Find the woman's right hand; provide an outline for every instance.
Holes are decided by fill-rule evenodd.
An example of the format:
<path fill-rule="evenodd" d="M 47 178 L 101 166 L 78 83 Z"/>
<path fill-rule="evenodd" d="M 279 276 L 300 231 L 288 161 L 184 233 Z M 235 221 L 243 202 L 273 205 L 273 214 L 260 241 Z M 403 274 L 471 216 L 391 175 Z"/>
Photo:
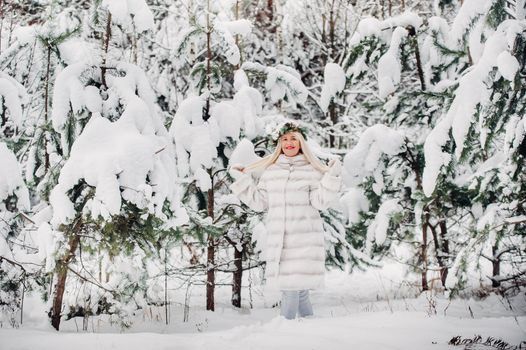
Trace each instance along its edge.
<path fill-rule="evenodd" d="M 238 164 L 235 164 L 231 166 L 229 170 L 229 174 L 236 180 L 240 178 L 244 173 L 244 168 L 242 165 Z"/>

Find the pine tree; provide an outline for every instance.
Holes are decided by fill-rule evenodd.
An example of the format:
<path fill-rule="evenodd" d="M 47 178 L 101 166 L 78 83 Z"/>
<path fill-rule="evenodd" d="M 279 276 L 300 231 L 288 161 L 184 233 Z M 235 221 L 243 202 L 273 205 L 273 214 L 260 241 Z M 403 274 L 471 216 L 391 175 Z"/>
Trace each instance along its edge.
<path fill-rule="evenodd" d="M 377 213 L 372 223 L 364 211 L 361 217 L 371 230 L 372 252 L 385 252 L 385 246 L 394 248 L 410 242 L 414 256 L 407 262 L 421 273 L 423 291 L 434 285 L 432 271 L 436 271 L 441 287 L 461 289 L 469 276 L 460 273 L 468 261 L 478 261 L 465 256 L 484 240 L 484 234 L 467 241 L 467 238 L 485 226 L 469 217 L 480 217 L 482 205 L 472 205 L 479 198 L 486 198 L 488 191 L 464 180 L 468 173 L 477 174 L 476 169 L 489 159 L 494 150 L 485 153 L 477 150 L 490 140 L 499 139 L 495 134 L 504 135 L 504 128 L 484 127 L 487 119 L 483 116 L 486 110 L 494 110 L 488 99 L 478 100 L 470 99 L 470 92 L 477 89 L 474 85 L 486 78 L 487 63 L 484 59 L 492 54 L 493 42 L 486 32 L 485 21 L 491 17 L 494 6 L 488 13 L 468 12 L 472 7 L 461 8 L 449 34 L 445 21 L 437 16 L 430 19 L 426 37 L 421 45 L 425 28 L 415 25 L 394 29 L 390 47 L 374 46 L 367 50 L 367 38 L 359 37 L 360 43 L 348 60 L 351 82 L 363 76 L 365 62 L 372 63 L 369 57 L 378 58 L 378 81 L 381 99 L 390 96 L 388 101 L 379 100 L 362 105 L 377 116 L 373 118 L 399 130 L 401 139 L 393 154 L 379 158 L 383 162 L 370 164 L 371 173 L 356 170 L 356 159 L 375 159 L 388 149 L 376 149 L 382 142 L 376 137 L 372 143 L 362 134 L 358 147 L 349 154 L 346 167 L 350 174 L 357 173 L 361 176 L 351 182 L 359 185 L 369 201 L 369 210 Z M 385 222 L 380 215 L 383 205 L 394 197 L 400 206 L 391 217 L 387 239 L 383 238 L 383 231 L 378 231 L 378 223 Z M 479 124 L 451 121 L 457 111 L 466 119 L 466 114 L 479 120 Z M 358 34 L 362 35 L 359 28 L 371 30 L 373 22 L 358 24 Z M 485 253 L 493 262 L 500 253 L 496 243 L 491 257 Z M 476 73 L 465 73 L 465 69 L 472 64 Z M 452 124 L 454 138 L 449 140 L 448 131 Z M 395 41 L 397 30 L 402 41 Z M 459 85 L 449 82 L 459 78 Z M 505 103 L 492 100 L 495 106 Z M 357 197 L 350 196 L 350 205 Z M 413 233 L 410 229 L 411 225 L 417 227 Z M 380 38 L 386 34 L 375 33 Z M 496 75 L 489 73 L 489 80 Z M 483 47 L 489 47 L 487 51 L 482 52 Z M 513 180 L 506 183 L 517 185 Z M 484 141 L 476 143 L 477 137 Z M 503 113 L 502 106 L 497 113 Z M 503 56 L 510 55 L 504 50 Z M 498 98 L 504 96 L 496 92 Z"/>
<path fill-rule="evenodd" d="M 69 308 L 69 316 L 80 313 L 85 315 L 108 312 L 118 314 L 124 323 L 126 315 L 122 306 L 139 297 L 148 302 L 146 282 L 150 277 L 145 269 L 141 278 L 122 269 L 125 257 L 133 259 L 140 264 L 148 264 L 149 257 L 156 256 L 160 260 L 161 242 L 168 244 L 163 237 L 174 236 L 173 231 L 184 219 L 186 214 L 178 205 L 178 189 L 168 178 L 175 176 L 175 158 L 168 134 L 156 111 L 153 92 L 143 71 L 138 66 L 117 60 L 118 51 L 112 49 L 111 40 L 114 26 L 119 26 L 123 32 L 130 26 L 135 30 L 148 30 L 148 15 L 135 13 L 142 8 L 131 8 L 127 15 L 108 2 L 95 2 L 95 18 L 104 17 L 101 60 L 83 60 L 70 64 L 58 74 L 53 97 L 53 128 L 61 137 L 61 146 L 67 159 L 61 170 L 59 179 L 51 194 L 51 204 L 54 210 L 53 226 L 65 236 L 64 244 L 57 250 L 56 278 L 51 315 L 52 325 L 58 330 L 63 312 L 64 295 Z M 123 143 L 107 156 L 99 155 L 96 147 L 86 147 L 88 142 L 93 142 L 95 136 L 101 144 L 113 140 Z M 84 295 L 84 305 L 76 305 L 67 299 L 79 281 L 97 289 L 83 287 L 76 290 Z M 149 161 L 131 166 L 129 157 L 120 147 L 137 152 L 137 158 L 149 154 Z M 115 161 L 122 170 L 114 174 L 111 166 Z M 70 271 L 74 273 L 74 280 L 67 282 Z M 89 168 L 83 168 L 87 160 L 92 162 Z"/>
<path fill-rule="evenodd" d="M 250 27 L 246 20 L 224 21 L 219 19 L 229 15 L 231 9 L 223 9 L 220 3 L 208 1 L 195 9 L 196 16 L 191 19 L 191 26 L 180 35 L 175 50 L 178 56 L 185 54 L 190 50 L 202 53 L 202 57 L 196 56 L 189 74 L 196 96 L 189 96 L 180 104 L 171 126 L 171 132 L 175 140 L 181 176 L 192 176 L 196 181 L 198 191 L 196 195 L 198 216 L 194 217 L 196 226 L 189 227 L 189 234 L 194 235 L 202 229 L 206 231 L 207 259 L 206 266 L 207 282 L 207 310 L 214 310 L 215 306 L 214 296 L 217 262 L 216 257 L 219 252 L 221 240 L 228 237 L 228 232 L 223 223 L 215 219 L 216 213 L 224 213 L 225 208 L 216 206 L 217 196 L 225 190 L 227 158 L 226 154 L 238 138 L 242 127 L 247 134 L 255 134 L 254 117 L 261 109 L 261 99 L 258 92 L 245 84 L 234 87 L 232 66 L 240 63 L 241 56 L 234 34 L 245 34 Z M 238 113 L 239 119 L 234 123 L 226 119 L 228 112 Z M 237 304 L 241 297 L 233 297 Z M 236 286 L 234 294 L 240 293 Z M 236 255 L 233 261 L 240 261 Z M 220 101 L 227 98 L 232 100 Z M 199 214 L 204 218 L 198 219 Z"/>

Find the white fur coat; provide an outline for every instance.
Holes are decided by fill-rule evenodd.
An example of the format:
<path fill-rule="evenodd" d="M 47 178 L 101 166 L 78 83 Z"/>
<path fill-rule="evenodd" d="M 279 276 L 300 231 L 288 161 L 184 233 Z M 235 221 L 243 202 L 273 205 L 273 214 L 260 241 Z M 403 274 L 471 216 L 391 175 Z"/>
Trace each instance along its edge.
<path fill-rule="evenodd" d="M 274 164 L 270 165 L 262 174 L 256 186 L 251 175 L 244 174 L 231 185 L 232 192 L 243 202 L 256 211 L 268 211 L 265 222 L 267 230 L 266 255 L 266 279 L 267 287 L 283 290 L 315 289 L 323 286 L 325 267 L 325 256 L 323 223 L 318 210 L 325 210 L 336 197 L 341 187 L 341 176 L 334 176 L 328 172 L 324 174 L 312 166 L 302 153 L 290 158 L 281 154 Z"/>

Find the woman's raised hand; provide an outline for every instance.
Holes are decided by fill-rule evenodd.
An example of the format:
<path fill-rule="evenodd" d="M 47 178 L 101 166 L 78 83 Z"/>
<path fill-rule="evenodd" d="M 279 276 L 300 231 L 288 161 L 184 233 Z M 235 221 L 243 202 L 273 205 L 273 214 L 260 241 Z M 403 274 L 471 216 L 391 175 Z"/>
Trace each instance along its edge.
<path fill-rule="evenodd" d="M 243 166 L 239 164 L 236 164 L 231 167 L 231 168 L 236 170 L 242 172 L 244 171 L 244 167 Z"/>
<path fill-rule="evenodd" d="M 342 169 L 341 162 L 336 158 L 332 159 L 331 159 L 328 164 L 329 169 L 328 173 L 332 176 L 340 176 L 341 174 Z"/>
<path fill-rule="evenodd" d="M 238 164 L 235 164 L 231 166 L 229 170 L 229 174 L 235 179 L 237 180 L 238 179 L 242 176 L 244 172 L 244 168 L 242 165 Z"/>

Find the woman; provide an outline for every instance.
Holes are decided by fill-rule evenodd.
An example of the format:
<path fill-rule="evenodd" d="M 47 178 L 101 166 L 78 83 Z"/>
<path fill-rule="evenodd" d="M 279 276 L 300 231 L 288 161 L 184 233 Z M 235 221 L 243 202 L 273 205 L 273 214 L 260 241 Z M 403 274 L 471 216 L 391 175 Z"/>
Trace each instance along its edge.
<path fill-rule="evenodd" d="M 324 281 L 325 261 L 324 235 L 323 224 L 319 211 L 327 209 L 330 203 L 336 198 L 341 186 L 341 163 L 337 160 L 332 160 L 327 167 L 313 155 L 306 142 L 306 133 L 296 122 L 285 122 L 272 135 L 277 147 L 272 154 L 247 167 L 231 166 L 230 173 L 236 181 L 231 185 L 232 192 L 243 202 L 256 211 L 268 211 L 266 221 L 267 234 L 266 251 L 266 279 L 267 287 L 275 287 L 282 291 L 281 315 L 288 319 L 294 319 L 298 313 L 301 318 L 313 314 L 309 296 L 309 290 L 321 287 Z M 264 169 L 257 185 L 248 173 L 259 169 Z"/>

